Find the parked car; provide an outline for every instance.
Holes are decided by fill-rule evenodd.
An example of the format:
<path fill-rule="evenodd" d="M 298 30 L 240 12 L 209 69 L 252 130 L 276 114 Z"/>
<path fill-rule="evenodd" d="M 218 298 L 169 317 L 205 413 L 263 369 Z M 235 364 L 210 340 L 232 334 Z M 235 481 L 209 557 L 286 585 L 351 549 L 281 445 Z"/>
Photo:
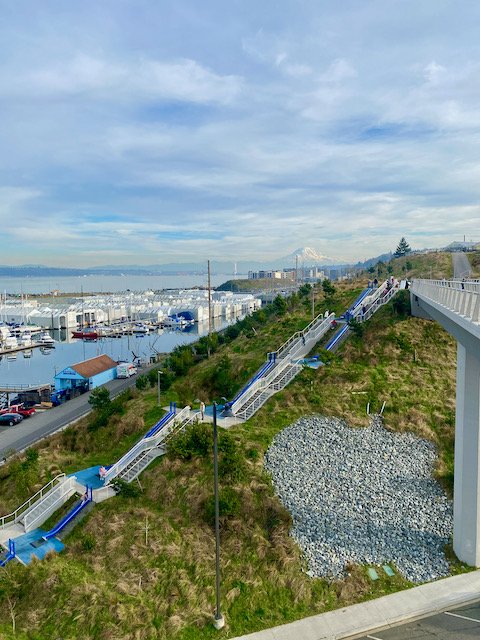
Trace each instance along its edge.
<path fill-rule="evenodd" d="M 23 420 L 23 416 L 17 413 L 2 413 L 4 414 L 0 414 L 0 424 L 7 424 L 10 426 L 14 426 L 14 425 L 19 423 Z"/>
<path fill-rule="evenodd" d="M 3 413 L 17 413 L 21 415 L 25 418 L 25 417 L 29 417 L 35 413 L 35 408 L 31 407 L 32 408 L 27 408 L 22 404 L 16 404 L 4 409 L 0 410 L 0 414 Z"/>

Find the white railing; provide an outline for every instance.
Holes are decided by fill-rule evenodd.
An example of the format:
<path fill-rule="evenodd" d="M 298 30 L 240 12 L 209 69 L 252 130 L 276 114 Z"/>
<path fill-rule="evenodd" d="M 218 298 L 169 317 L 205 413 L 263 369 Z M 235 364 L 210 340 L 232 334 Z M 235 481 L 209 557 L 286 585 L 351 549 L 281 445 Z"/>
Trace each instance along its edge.
<path fill-rule="evenodd" d="M 75 475 L 64 479 L 62 483 L 58 485 L 54 488 L 39 501 L 30 511 L 26 513 L 22 521 L 26 532 L 28 532 L 39 526 L 65 502 L 67 501 L 70 496 L 77 492 L 77 483 Z"/>
<path fill-rule="evenodd" d="M 282 344 L 280 348 L 275 352 L 277 358 L 282 358 L 288 356 L 288 352 L 293 344 L 298 341 L 301 341 L 302 337 L 306 337 L 308 333 L 315 330 L 324 323 L 330 319 L 330 323 L 335 316 L 332 312 L 327 318 L 322 314 L 320 314 L 310 322 L 304 330 L 298 331 L 291 336 L 286 342 Z"/>
<path fill-rule="evenodd" d="M 0 518 L 0 530 L 11 524 L 16 523 L 28 510 L 32 508 L 34 504 L 43 499 L 45 495 L 51 491 L 54 486 L 59 484 L 66 477 L 63 472 L 54 478 L 30 498 L 16 509 L 15 511 Z"/>
<path fill-rule="evenodd" d="M 381 297 L 377 297 L 374 302 L 368 305 L 366 309 L 365 313 L 362 313 L 362 307 L 355 313 L 353 317 L 359 321 L 363 322 L 371 318 L 374 313 L 382 306 L 388 303 L 399 290 L 399 287 L 393 287 L 388 290 Z"/>
<path fill-rule="evenodd" d="M 165 423 L 159 432 L 147 438 L 143 438 L 138 442 L 116 463 L 110 467 L 105 475 L 105 484 L 107 484 L 123 471 L 135 458 L 144 452 L 157 446 L 167 438 L 172 430 L 190 416 L 190 407 L 186 406 L 177 414 Z"/>
<path fill-rule="evenodd" d="M 240 418 L 244 408 L 255 394 L 268 388 L 273 381 L 277 379 L 280 374 L 291 366 L 292 360 L 299 359 L 308 353 L 323 335 L 327 332 L 331 325 L 332 320 L 335 318 L 335 314 L 331 312 L 326 319 L 324 316 L 319 316 L 312 322 L 307 327 L 304 331 L 295 333 L 291 339 L 282 345 L 283 350 L 288 343 L 289 351 L 276 361 L 274 368 L 269 371 L 267 375 L 256 380 L 232 406 L 232 413 Z M 301 339 L 304 338 L 305 342 Z"/>
<path fill-rule="evenodd" d="M 477 280 L 460 281 L 456 280 L 416 280 L 412 283 L 411 290 L 414 294 L 432 301 L 443 306 L 474 323 L 480 323 L 480 282 Z"/>

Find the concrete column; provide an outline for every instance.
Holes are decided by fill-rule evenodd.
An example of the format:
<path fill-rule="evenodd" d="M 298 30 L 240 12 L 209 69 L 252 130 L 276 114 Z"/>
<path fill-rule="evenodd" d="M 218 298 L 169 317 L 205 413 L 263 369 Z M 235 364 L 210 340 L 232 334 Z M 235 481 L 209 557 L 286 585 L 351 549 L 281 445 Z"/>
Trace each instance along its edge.
<path fill-rule="evenodd" d="M 457 386 L 456 409 L 455 447 L 454 510 L 454 550 L 458 558 L 469 565 L 479 567 L 480 563 L 480 359 L 467 351 L 463 344 L 457 342 Z"/>

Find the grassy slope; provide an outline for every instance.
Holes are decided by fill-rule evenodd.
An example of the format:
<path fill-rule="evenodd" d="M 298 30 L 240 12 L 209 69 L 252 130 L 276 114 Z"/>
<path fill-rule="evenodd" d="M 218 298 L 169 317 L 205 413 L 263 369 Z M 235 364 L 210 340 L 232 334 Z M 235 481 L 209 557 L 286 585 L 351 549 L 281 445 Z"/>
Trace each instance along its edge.
<path fill-rule="evenodd" d="M 467 253 L 467 256 L 469 260 L 472 267 L 472 277 L 476 278 L 480 278 L 480 251 L 475 251 L 477 252 Z"/>
<path fill-rule="evenodd" d="M 234 515 L 222 522 L 223 605 L 228 623 L 225 638 L 372 597 L 408 585 L 399 578 L 369 582 L 363 569 L 353 567 L 347 579 L 332 583 L 308 578 L 302 570 L 302 560 L 288 533 L 290 519 L 273 493 L 269 479 L 263 472 L 262 457 L 274 434 L 303 414 L 317 412 L 342 416 L 358 427 L 366 423 L 365 406 L 368 399 L 375 410 L 386 399 L 386 425 L 393 429 L 411 429 L 438 442 L 441 453 L 438 474 L 450 483 L 452 468 L 455 349 L 452 341 L 436 324 L 416 319 L 396 317 L 389 306 L 369 322 L 363 341 L 352 339 L 330 365 L 316 372 L 306 370 L 285 390 L 276 396 L 250 421 L 229 431 L 246 461 L 244 477 L 221 479 L 240 500 Z M 141 477 L 143 492 L 139 499 L 118 497 L 96 506 L 92 514 L 71 533 L 65 553 L 26 568 L 12 563 L 0 576 L 0 594 L 6 603 L 0 615 L 0 633 L 6 638 L 162 638 L 202 638 L 219 637 L 210 625 L 214 602 L 214 552 L 212 527 L 205 517 L 205 504 L 212 492 L 212 469 L 209 459 L 195 458 L 188 462 L 163 457 Z M 58 467 L 68 470 L 110 460 L 143 430 L 144 416 L 150 425 L 158 414 L 154 390 L 134 397 L 126 415 L 116 417 L 113 425 L 93 434 L 80 425 L 74 433 L 54 437 L 41 451 L 36 476 L 52 474 Z M 257 333 L 241 336 L 227 348 L 240 384 L 263 359 L 263 353 L 279 345 L 294 330 L 308 321 L 306 312 L 295 313 Z M 171 399 L 190 400 L 202 391 L 202 379 L 223 354 L 223 349 L 198 367 L 171 389 Z M 12 488 L 15 476 L 6 466 L 0 486 L 3 496 Z M 12 636 L 7 596 L 16 616 L 17 634 Z M 359 292 L 344 287 L 340 307 Z"/>

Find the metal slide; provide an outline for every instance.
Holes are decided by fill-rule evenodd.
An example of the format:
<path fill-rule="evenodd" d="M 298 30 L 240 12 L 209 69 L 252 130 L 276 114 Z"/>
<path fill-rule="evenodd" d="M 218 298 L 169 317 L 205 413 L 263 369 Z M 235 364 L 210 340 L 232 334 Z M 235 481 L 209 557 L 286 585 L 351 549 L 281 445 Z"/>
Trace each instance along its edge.
<path fill-rule="evenodd" d="M 87 486 L 85 495 L 82 499 L 79 504 L 76 504 L 68 514 L 62 518 L 58 524 L 44 535 L 41 537 L 46 541 L 55 536 L 70 522 L 75 518 L 77 514 L 85 508 L 92 500 L 92 488 Z"/>

